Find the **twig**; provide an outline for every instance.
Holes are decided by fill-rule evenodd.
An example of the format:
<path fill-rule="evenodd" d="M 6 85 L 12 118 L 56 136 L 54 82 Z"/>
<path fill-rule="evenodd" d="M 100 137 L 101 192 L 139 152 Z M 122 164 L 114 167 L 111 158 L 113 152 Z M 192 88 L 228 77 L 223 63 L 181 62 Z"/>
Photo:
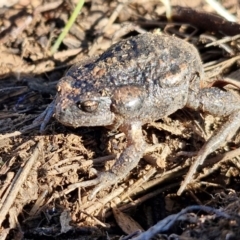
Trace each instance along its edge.
<path fill-rule="evenodd" d="M 6 216 L 8 214 L 9 210 L 14 202 L 21 187 L 27 177 L 29 172 L 34 164 L 38 158 L 39 154 L 42 150 L 43 146 L 43 142 L 40 140 L 33 153 L 31 157 L 28 161 L 23 168 L 19 169 L 19 170 L 16 176 L 11 185 L 11 187 L 8 195 L 1 208 L 0 209 L 0 227 Z"/>
<path fill-rule="evenodd" d="M 205 45 L 206 48 L 210 46 L 218 46 L 223 49 L 232 56 L 234 55 L 234 51 L 230 46 L 225 43 L 221 43 L 216 37 L 206 34 L 202 34 L 201 36 L 200 34 L 200 39 L 201 41 L 205 41 L 205 39 L 209 40 L 211 41 L 210 45 L 209 43 Z"/>
<path fill-rule="evenodd" d="M 6 180 L 5 180 L 3 185 L 1 186 L 0 193 L 0 198 L 4 192 L 10 184 L 14 176 L 14 173 L 12 172 L 8 172 L 6 178 Z M 0 202 L 0 206 L 1 208 L 1 203 L 3 200 L 2 198 Z"/>
<path fill-rule="evenodd" d="M 120 196 L 121 200 L 123 200 L 133 194 L 131 193 L 137 188 L 141 188 L 142 184 L 148 181 L 148 179 L 150 179 L 157 171 L 157 169 L 156 168 L 152 168 L 144 175 L 145 176 L 141 178 L 137 181 L 131 186 Z"/>
<path fill-rule="evenodd" d="M 39 14 L 44 12 L 54 10 L 60 6 L 63 2 L 63 0 L 55 0 L 55 1 L 48 3 L 42 4 L 35 9 L 34 14 L 35 16 L 35 14 Z"/>
<path fill-rule="evenodd" d="M 229 21 L 236 22 L 237 20 L 237 18 L 228 12 L 218 1 L 214 0 L 205 0 L 205 2 L 206 2 L 220 15 Z"/>
<path fill-rule="evenodd" d="M 179 182 L 175 183 L 166 185 L 168 186 L 163 187 L 144 195 L 141 197 L 132 201 L 129 203 L 125 204 L 122 206 L 118 207 L 118 209 L 122 211 L 127 210 L 134 207 L 135 208 L 141 204 L 149 199 L 150 199 L 157 196 L 162 193 L 167 191 L 168 190 L 176 187 L 179 186 Z M 108 214 L 105 216 L 108 217 Z"/>
<path fill-rule="evenodd" d="M 106 224 L 102 222 L 91 214 L 88 213 L 84 211 L 80 210 L 81 213 L 86 215 L 90 218 L 91 218 L 99 225 L 105 228 L 107 228 L 107 224 Z"/>
<path fill-rule="evenodd" d="M 237 62 L 240 58 L 240 56 L 237 55 L 237 56 L 231 58 L 214 65 L 206 67 L 204 65 L 204 71 L 206 72 L 205 77 L 207 79 L 212 78 L 220 74 L 222 74 L 223 70 L 230 67 L 231 66 Z M 209 70 L 209 74 L 208 72 Z M 212 70 L 214 71 L 211 71 Z"/>
<path fill-rule="evenodd" d="M 188 23 L 193 25 L 198 28 L 202 29 L 205 31 L 222 33 L 228 36 L 234 36 L 240 33 L 240 25 L 234 22 L 231 22 L 226 20 L 220 16 L 204 12 L 198 11 L 195 10 L 190 8 L 176 6 L 172 8 L 173 13 L 172 16 L 173 20 L 177 22 Z"/>
<path fill-rule="evenodd" d="M 166 17 L 168 21 L 171 21 L 172 15 L 172 11 L 171 4 L 169 0 L 160 0 L 164 5 L 166 9 Z"/>
<path fill-rule="evenodd" d="M 86 206 L 85 204 L 81 206 L 84 210 L 85 208 L 85 212 L 91 214 L 94 212 L 99 211 L 109 202 L 113 200 L 114 198 L 118 196 L 126 190 L 122 187 L 118 187 L 117 189 L 113 191 L 105 197 L 103 198 L 99 201 L 95 202 L 90 202 L 91 206 L 88 207 L 87 205 L 89 205 L 89 202 L 87 202 Z"/>
<path fill-rule="evenodd" d="M 46 200 L 48 193 L 49 195 L 49 190 L 45 189 L 47 190 L 43 190 L 38 196 L 37 200 L 34 204 L 29 213 L 29 216 L 32 217 L 36 214 L 39 213 L 39 210 L 42 205 L 43 205 Z"/>
<path fill-rule="evenodd" d="M 238 34 L 232 37 L 228 36 L 227 36 L 223 38 L 217 40 L 216 38 L 216 40 L 211 42 L 211 43 L 206 44 L 205 47 L 215 46 L 229 42 L 238 40 L 240 38 L 240 34 Z M 202 36 L 201 34 L 200 38 Z"/>
<path fill-rule="evenodd" d="M 18 136 L 22 134 L 22 132 L 18 131 L 14 131 L 16 132 L 5 134 L 0 136 L 0 140 L 6 139 L 7 138 L 14 137 Z"/>
<path fill-rule="evenodd" d="M 131 239 L 136 240 L 145 240 L 150 239 L 154 236 L 159 233 L 165 232 L 170 230 L 170 228 L 186 214 L 189 212 L 196 211 L 203 211 L 208 213 L 209 214 L 214 214 L 218 217 L 221 217 L 229 219 L 231 218 L 230 215 L 213 208 L 205 206 L 191 206 L 184 209 L 180 212 L 178 214 L 174 214 L 167 217 L 155 225 L 135 238 L 131 238 Z"/>

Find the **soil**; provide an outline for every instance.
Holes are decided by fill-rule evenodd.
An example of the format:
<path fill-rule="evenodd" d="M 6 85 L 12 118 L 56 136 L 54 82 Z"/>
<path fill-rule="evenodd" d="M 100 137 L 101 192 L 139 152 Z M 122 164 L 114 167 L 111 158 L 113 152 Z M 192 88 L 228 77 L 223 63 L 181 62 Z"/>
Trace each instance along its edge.
<path fill-rule="evenodd" d="M 118 40 L 147 31 L 159 30 L 166 34 L 173 34 L 194 44 L 199 50 L 205 69 L 205 87 L 217 86 L 233 92 L 239 98 L 240 79 L 239 74 L 240 49 L 239 0 L 224 0 L 220 3 L 237 22 L 230 22 L 217 14 L 216 9 L 202 0 L 194 1 L 187 0 L 179 1 L 172 0 L 172 19 L 166 19 L 166 7 L 158 0 L 106 1 L 102 0 L 86 1 L 74 24 L 56 52 L 51 51 L 52 47 L 73 11 L 78 1 L 46 0 L 0 1 L 1 22 L 0 37 L 0 163 L 0 239 L 121 239 L 152 239 L 224 239 L 240 239 L 240 157 L 240 131 L 236 132 L 235 136 L 224 145 L 208 156 L 204 164 L 200 166 L 191 183 L 180 197 L 176 193 L 196 154 L 209 137 L 224 123 L 226 119 L 184 109 L 156 122 L 147 124 L 143 130 L 148 147 L 137 168 L 118 184 L 100 192 L 92 201 L 87 199 L 93 187 L 83 189 L 78 187 L 79 182 L 95 178 L 98 171 L 107 171 L 126 146 L 125 137 L 121 132 L 109 133 L 105 128 L 97 127 L 75 129 L 61 125 L 53 118 L 45 119 L 44 128 L 40 130 L 44 110 L 49 107 L 55 96 L 57 83 L 72 64 L 101 53 Z"/>

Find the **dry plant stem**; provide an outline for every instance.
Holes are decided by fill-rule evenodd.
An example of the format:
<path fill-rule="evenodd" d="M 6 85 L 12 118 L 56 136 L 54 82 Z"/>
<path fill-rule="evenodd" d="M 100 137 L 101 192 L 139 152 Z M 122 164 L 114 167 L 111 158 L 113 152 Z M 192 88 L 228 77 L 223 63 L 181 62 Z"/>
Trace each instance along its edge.
<path fill-rule="evenodd" d="M 165 187 L 159 188 L 157 190 L 153 191 L 150 193 L 146 194 L 143 196 L 135 200 L 130 202 L 130 203 L 125 204 L 122 206 L 118 207 L 118 209 L 122 211 L 127 210 L 134 207 L 138 206 L 149 199 L 150 199 L 168 190 L 176 187 L 179 186 L 179 182 L 171 184 L 169 184 Z M 107 214 L 106 217 L 108 216 Z"/>
<path fill-rule="evenodd" d="M 7 134 L 2 135 L 0 136 L 0 140 L 6 139 L 7 138 L 14 137 L 18 136 L 22 134 L 20 131 L 15 131 L 15 132 Z"/>
<path fill-rule="evenodd" d="M 3 185 L 2 186 L 0 190 L 0 197 L 1 197 L 3 193 L 7 188 L 10 184 L 12 180 L 14 177 L 14 173 L 12 172 L 8 172 L 7 175 L 6 180 L 5 180 Z M 2 201 L 2 198 L 0 202 L 0 208 L 2 204 L 1 205 Z"/>
<path fill-rule="evenodd" d="M 128 4 L 133 0 L 122 0 L 117 6 L 110 17 L 107 24 L 103 29 L 100 36 L 98 37 L 92 46 L 89 52 L 89 55 L 90 57 L 94 55 L 97 49 L 98 45 L 102 42 L 103 38 L 103 36 L 105 32 L 114 22 L 118 16 L 120 12 L 126 4 Z"/>
<path fill-rule="evenodd" d="M 223 161 L 229 160 L 235 157 L 240 156 L 240 148 L 237 148 L 237 149 L 230 151 L 227 152 L 223 154 L 220 154 L 212 158 L 211 158 L 207 161 L 206 165 L 210 165 L 211 166 L 216 163 L 220 161 L 220 160 Z"/>
<path fill-rule="evenodd" d="M 148 155 L 146 154 L 156 151 L 158 149 L 163 149 L 165 147 L 165 143 L 160 143 L 156 144 L 152 146 L 148 146 L 145 151 L 144 154 L 144 155 Z"/>
<path fill-rule="evenodd" d="M 88 213 L 84 211 L 80 210 L 81 213 L 86 215 L 91 218 L 99 225 L 105 228 L 107 228 L 107 225 L 106 224 L 102 222 L 91 214 Z"/>
<path fill-rule="evenodd" d="M 183 166 L 175 167 L 175 168 L 164 173 L 159 177 L 154 178 L 154 179 L 149 181 L 149 182 L 144 183 L 141 188 L 136 189 L 132 194 L 137 194 L 141 192 L 142 192 L 142 188 L 144 189 L 148 189 L 152 187 L 156 186 L 160 184 L 162 184 L 167 181 L 171 181 L 172 180 L 177 178 L 175 177 L 180 177 L 185 173 L 187 172 L 187 167 L 191 166 L 190 165 L 190 161 L 186 161 L 186 162 Z"/>
<path fill-rule="evenodd" d="M 176 7 L 172 7 L 172 12 L 173 10 L 172 16 L 173 14 L 172 19 L 177 22 L 188 23 L 192 24 L 193 25 L 198 28 L 203 29 L 206 31 L 213 32 L 220 32 L 226 35 L 227 36 L 233 36 L 239 34 L 240 30 L 240 25 L 236 23 L 232 22 L 230 22 L 219 16 L 212 14 L 204 12 L 196 11 L 195 10 L 190 8 L 184 7 L 174 6 Z"/>
<path fill-rule="evenodd" d="M 36 162 L 43 147 L 43 142 L 40 140 L 35 149 L 30 159 L 28 160 L 23 168 L 21 168 L 16 176 L 18 176 L 15 181 L 11 184 L 11 188 L 8 195 L 1 208 L 0 209 L 0 225 L 1 225 L 9 211 L 16 198 L 20 188 L 26 179 L 30 170 L 35 162 Z"/>
<path fill-rule="evenodd" d="M 39 194 L 38 198 L 31 210 L 30 209 L 29 215 L 30 217 L 35 215 L 39 210 L 42 205 L 43 205 L 46 200 L 47 196 L 49 193 L 49 191 L 47 190 L 43 190 L 41 194 Z"/>
<path fill-rule="evenodd" d="M 223 78 L 223 82 L 224 80 L 225 82 L 230 84 L 234 86 L 239 90 L 240 88 L 240 69 L 237 69 L 237 70 L 233 72 L 227 76 Z"/>
<path fill-rule="evenodd" d="M 223 44 L 229 42 L 238 40 L 240 38 L 240 34 L 238 34 L 232 37 L 227 36 L 225 37 L 210 43 L 206 44 L 206 47 L 215 46 L 219 46 L 217 45 Z"/>
<path fill-rule="evenodd" d="M 72 49 L 59 52 L 54 53 L 53 57 L 54 57 L 55 60 L 59 60 L 61 61 L 63 59 L 69 58 L 69 57 L 78 55 L 83 49 L 81 48 L 75 48 L 77 49 Z"/>
<path fill-rule="evenodd" d="M 219 63 L 212 66 L 204 67 L 204 69 L 206 73 L 206 79 L 211 78 L 217 76 L 223 72 L 223 70 L 231 66 L 240 59 L 240 56 L 235 56 L 237 57 L 233 57 L 225 61 Z M 210 71 L 212 72 L 208 73 L 208 71 Z M 210 70 L 214 70 L 212 71 Z"/>
<path fill-rule="evenodd" d="M 212 174 L 218 170 L 219 168 L 220 170 L 221 164 L 222 162 L 227 161 L 226 160 L 222 161 L 221 161 L 215 164 L 209 169 L 203 173 L 200 173 L 196 179 L 195 178 L 193 182 L 199 181 L 204 178 Z"/>
<path fill-rule="evenodd" d="M 195 211 L 203 211 L 209 214 L 214 214 L 218 217 L 226 218 L 229 219 L 231 218 L 230 215 L 213 208 L 205 206 L 191 206 L 184 209 L 180 212 L 178 214 L 174 214 L 167 217 L 159 222 L 155 225 L 135 238 L 130 238 L 133 240 L 145 240 L 150 239 L 156 235 L 156 234 L 164 232 L 169 231 L 171 227 L 185 215 L 190 212 Z"/>
<path fill-rule="evenodd" d="M 77 157 L 67 158 L 58 162 L 53 165 L 47 167 L 48 171 L 51 169 L 55 169 L 62 165 L 67 164 L 69 165 L 71 162 L 76 161 L 81 161 L 79 162 L 83 161 L 84 157 L 82 156 L 75 156 Z"/>
<path fill-rule="evenodd" d="M 208 182 L 203 181 L 202 180 L 200 184 L 203 186 L 204 185 L 206 187 L 212 187 L 216 189 L 218 188 L 223 189 L 225 189 L 222 185 Z"/>
<path fill-rule="evenodd" d="M 11 229 L 20 229 L 20 225 L 17 217 L 19 215 L 20 211 L 20 209 L 13 206 L 13 207 L 9 209 L 8 216 L 9 214 L 8 220 L 10 224 L 9 224 Z"/>
<path fill-rule="evenodd" d="M 82 161 L 80 166 L 82 167 L 80 168 L 84 168 L 89 167 L 96 164 L 101 164 L 107 161 L 110 161 L 115 159 L 117 157 L 115 156 L 117 155 L 114 154 L 110 155 L 102 157 L 97 158 L 90 160 L 86 160 Z"/>
<path fill-rule="evenodd" d="M 17 27 L 12 30 L 9 35 L 13 38 L 15 39 L 16 38 L 30 25 L 33 19 L 32 16 L 27 16 L 25 20 L 20 24 L 21 25 Z"/>
<path fill-rule="evenodd" d="M 196 181 L 198 181 L 208 176 L 219 169 L 221 164 L 224 162 L 229 160 L 235 157 L 240 156 L 240 148 L 233 150 L 229 152 L 225 153 L 221 155 L 210 159 L 206 161 L 206 165 L 207 165 L 211 164 L 211 166 L 212 166 L 209 170 L 204 173 L 200 174 L 199 175 L 196 179 Z M 220 161 L 218 162 L 216 163 L 216 161 Z M 212 165 L 214 163 L 216 164 Z"/>
<path fill-rule="evenodd" d="M 164 5 L 166 9 L 166 17 L 168 21 L 171 21 L 172 15 L 172 10 L 170 0 L 160 0 Z"/>
<path fill-rule="evenodd" d="M 194 152 L 180 151 L 176 153 L 176 156 L 184 156 L 189 158 L 197 155 L 197 152 L 196 151 Z"/>
<path fill-rule="evenodd" d="M 8 228 L 4 229 L 1 229 L 1 233 L 0 234 L 1 240 L 5 240 L 9 234 L 9 233 L 11 229 L 12 228 Z"/>
<path fill-rule="evenodd" d="M 110 155 L 102 157 L 96 158 L 88 161 L 91 161 L 93 165 L 94 164 L 99 164 L 103 163 L 107 161 L 113 160 L 117 157 L 115 156 L 117 155 L 114 154 Z"/>
<path fill-rule="evenodd" d="M 0 136 L 0 140 L 3 140 L 7 138 L 19 136 L 23 134 L 27 133 L 31 130 L 39 126 L 41 124 L 39 123 L 34 123 L 30 125 L 25 127 L 20 131 L 16 131 L 12 133 L 1 135 Z"/>
<path fill-rule="evenodd" d="M 40 13 L 53 10 L 59 7 L 63 2 L 63 0 L 55 0 L 54 2 L 46 3 L 47 4 L 42 4 L 35 9 L 34 14 L 34 15 Z"/>
<path fill-rule="evenodd" d="M 235 158 L 230 160 L 232 161 L 231 162 L 240 170 L 240 164 L 239 159 Z"/>
<path fill-rule="evenodd" d="M 195 201 L 198 205 L 203 205 L 203 203 L 199 200 L 201 199 L 197 198 L 197 196 L 193 193 L 194 192 L 190 190 L 188 191 L 191 196 Z"/>
<path fill-rule="evenodd" d="M 48 171 L 47 175 L 49 176 L 53 175 L 62 174 L 72 170 L 73 169 L 79 169 L 80 165 L 81 164 L 76 163 L 74 164 L 73 164 L 65 166 L 58 168 L 56 168 L 50 171 Z"/>
<path fill-rule="evenodd" d="M 220 15 L 229 21 L 236 22 L 237 20 L 237 18 L 228 12 L 218 1 L 214 0 L 205 0 L 205 2 L 206 2 Z"/>
<path fill-rule="evenodd" d="M 82 204 L 82 199 L 81 195 L 82 197 L 81 193 L 81 189 L 79 187 L 78 190 L 78 204 L 75 210 L 75 214 L 78 213 L 79 209 L 80 211 L 80 207 Z"/>
<path fill-rule="evenodd" d="M 201 41 L 205 41 L 206 39 L 211 41 L 211 43 L 210 44 L 206 44 L 205 46 L 206 48 L 210 46 L 218 46 L 223 49 L 232 56 L 234 55 L 234 51 L 231 47 L 230 49 L 230 46 L 225 43 L 222 43 L 217 40 L 217 38 L 210 35 L 204 34 L 203 33 L 200 37 Z"/>
<path fill-rule="evenodd" d="M 16 150 L 19 151 L 29 149 L 36 144 L 36 142 L 32 140 L 29 140 L 25 142 L 17 147 Z"/>
<path fill-rule="evenodd" d="M 0 170 L 0 175 L 4 175 L 7 174 L 7 173 L 11 167 L 15 162 L 17 158 L 15 155 L 14 157 L 13 157 L 8 161 L 5 162 L 2 166 Z"/>
<path fill-rule="evenodd" d="M 168 23 L 164 28 L 164 33 L 168 35 L 175 35 L 180 37 L 181 38 L 185 39 L 187 41 L 191 41 L 194 37 L 195 35 L 198 31 L 198 29 L 194 27 L 194 26 L 190 24 L 179 23 L 173 22 L 175 23 Z M 188 28 L 192 29 L 190 33 L 188 33 L 185 31 L 179 31 L 175 28 L 178 27 L 180 28 L 178 29 L 184 28 Z"/>
<path fill-rule="evenodd" d="M 104 207 L 107 203 L 111 201 L 116 197 L 118 196 L 126 190 L 120 186 L 119 188 L 113 191 L 105 197 L 98 201 L 94 202 L 87 202 L 87 204 L 83 204 L 82 207 L 87 213 L 91 214 L 96 211 L 98 211 Z"/>
<path fill-rule="evenodd" d="M 123 200 L 127 198 L 128 197 L 132 196 L 135 189 L 140 187 L 142 189 L 141 187 L 143 183 L 145 183 L 150 178 L 157 172 L 157 169 L 155 168 L 151 168 L 147 173 L 132 185 L 133 186 L 128 187 L 127 191 L 123 193 L 120 197 L 122 201 Z"/>
<path fill-rule="evenodd" d="M 149 125 L 159 130 L 163 130 L 162 129 L 166 131 L 171 133 L 172 134 L 179 135 L 181 136 L 183 134 L 181 129 L 178 129 L 174 126 L 170 126 L 166 124 L 159 122 L 153 122 L 150 124 Z"/>
<path fill-rule="evenodd" d="M 1 209 L 5 201 L 9 194 L 11 187 L 11 183 L 8 188 L 8 190 L 7 188 L 4 194 L 1 199 L 0 204 L 0 209 Z M 16 178 L 18 178 L 19 177 L 19 173 L 17 173 L 15 177 L 15 178 L 13 178 L 12 182 L 15 182 Z"/>

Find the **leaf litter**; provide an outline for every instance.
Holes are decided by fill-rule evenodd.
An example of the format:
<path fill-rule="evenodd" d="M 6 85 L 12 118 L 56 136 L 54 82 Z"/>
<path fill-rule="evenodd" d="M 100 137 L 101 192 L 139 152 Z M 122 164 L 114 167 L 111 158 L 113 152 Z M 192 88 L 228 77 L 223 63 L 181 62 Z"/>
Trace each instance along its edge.
<path fill-rule="evenodd" d="M 143 129 L 148 146 L 144 156 L 136 169 L 116 186 L 100 192 L 96 199 L 90 201 L 86 198 L 92 189 L 78 189 L 78 182 L 96 177 L 97 171 L 105 171 L 112 167 L 115 158 L 125 148 L 125 136 L 118 132 L 110 134 L 103 128 L 85 128 L 73 129 L 62 126 L 53 119 L 46 123 L 46 128 L 43 133 L 38 132 L 41 122 L 32 123 L 54 99 L 56 83 L 71 65 L 91 55 L 99 54 L 123 37 L 160 28 L 163 32 L 184 38 L 196 45 L 204 62 L 206 74 L 205 84 L 211 86 L 220 85 L 239 95 L 239 25 L 216 17 L 214 8 L 202 1 L 195 1 L 194 9 L 187 9 L 194 2 L 188 1 L 174 8 L 172 22 L 168 24 L 165 14 L 166 8 L 160 1 L 86 1 L 81 12 L 58 52 L 52 55 L 49 50 L 72 12 L 77 1 L 18 0 L 13 2 L 11 7 L 6 3 L 0 6 L 2 16 L 0 38 L 1 46 L 0 73 L 1 111 L 0 118 L 1 128 L 0 144 L 1 176 L 0 205 L 1 239 L 36 239 L 40 237 L 54 237 L 60 239 L 97 239 L 101 237 L 108 239 L 129 239 L 149 239 L 157 234 L 159 239 L 239 239 L 239 167 L 239 131 L 234 138 L 212 154 L 200 168 L 188 189 L 181 196 L 177 196 L 176 192 L 196 153 L 213 132 L 225 120 L 184 109 L 178 111 L 169 117 L 147 125 Z M 237 18 L 239 4 L 236 0 L 222 1 L 222 6 Z M 217 20 L 208 25 L 200 19 Z M 179 1 L 171 1 L 172 5 L 179 4 Z"/>

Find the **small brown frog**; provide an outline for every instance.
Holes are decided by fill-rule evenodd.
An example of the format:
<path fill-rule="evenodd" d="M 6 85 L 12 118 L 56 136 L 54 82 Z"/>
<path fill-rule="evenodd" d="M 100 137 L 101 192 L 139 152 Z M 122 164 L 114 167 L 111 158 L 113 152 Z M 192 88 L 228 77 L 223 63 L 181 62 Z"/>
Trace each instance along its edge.
<path fill-rule="evenodd" d="M 100 173 L 96 179 L 88 181 L 82 183 L 84 187 L 96 185 L 90 197 L 91 198 L 100 190 L 116 183 L 127 175 L 138 163 L 143 154 L 146 147 L 142 132 L 142 125 L 159 119 L 169 115 L 180 109 L 185 107 L 206 112 L 216 116 L 228 116 L 228 121 L 204 144 L 178 192 L 179 195 L 183 191 L 195 172 L 198 165 L 202 164 L 207 155 L 219 147 L 223 142 L 232 137 L 240 125 L 240 101 L 230 93 L 215 87 L 209 88 L 201 88 L 201 81 L 204 75 L 202 63 L 198 52 L 194 46 L 176 37 L 152 33 L 145 33 L 121 41 L 110 48 L 97 58 L 91 61 L 74 65 L 59 82 L 55 106 L 55 118 L 64 125 L 75 127 L 90 126 L 104 126 L 110 129 L 119 129 L 126 134 L 127 146 L 110 171 Z"/>

